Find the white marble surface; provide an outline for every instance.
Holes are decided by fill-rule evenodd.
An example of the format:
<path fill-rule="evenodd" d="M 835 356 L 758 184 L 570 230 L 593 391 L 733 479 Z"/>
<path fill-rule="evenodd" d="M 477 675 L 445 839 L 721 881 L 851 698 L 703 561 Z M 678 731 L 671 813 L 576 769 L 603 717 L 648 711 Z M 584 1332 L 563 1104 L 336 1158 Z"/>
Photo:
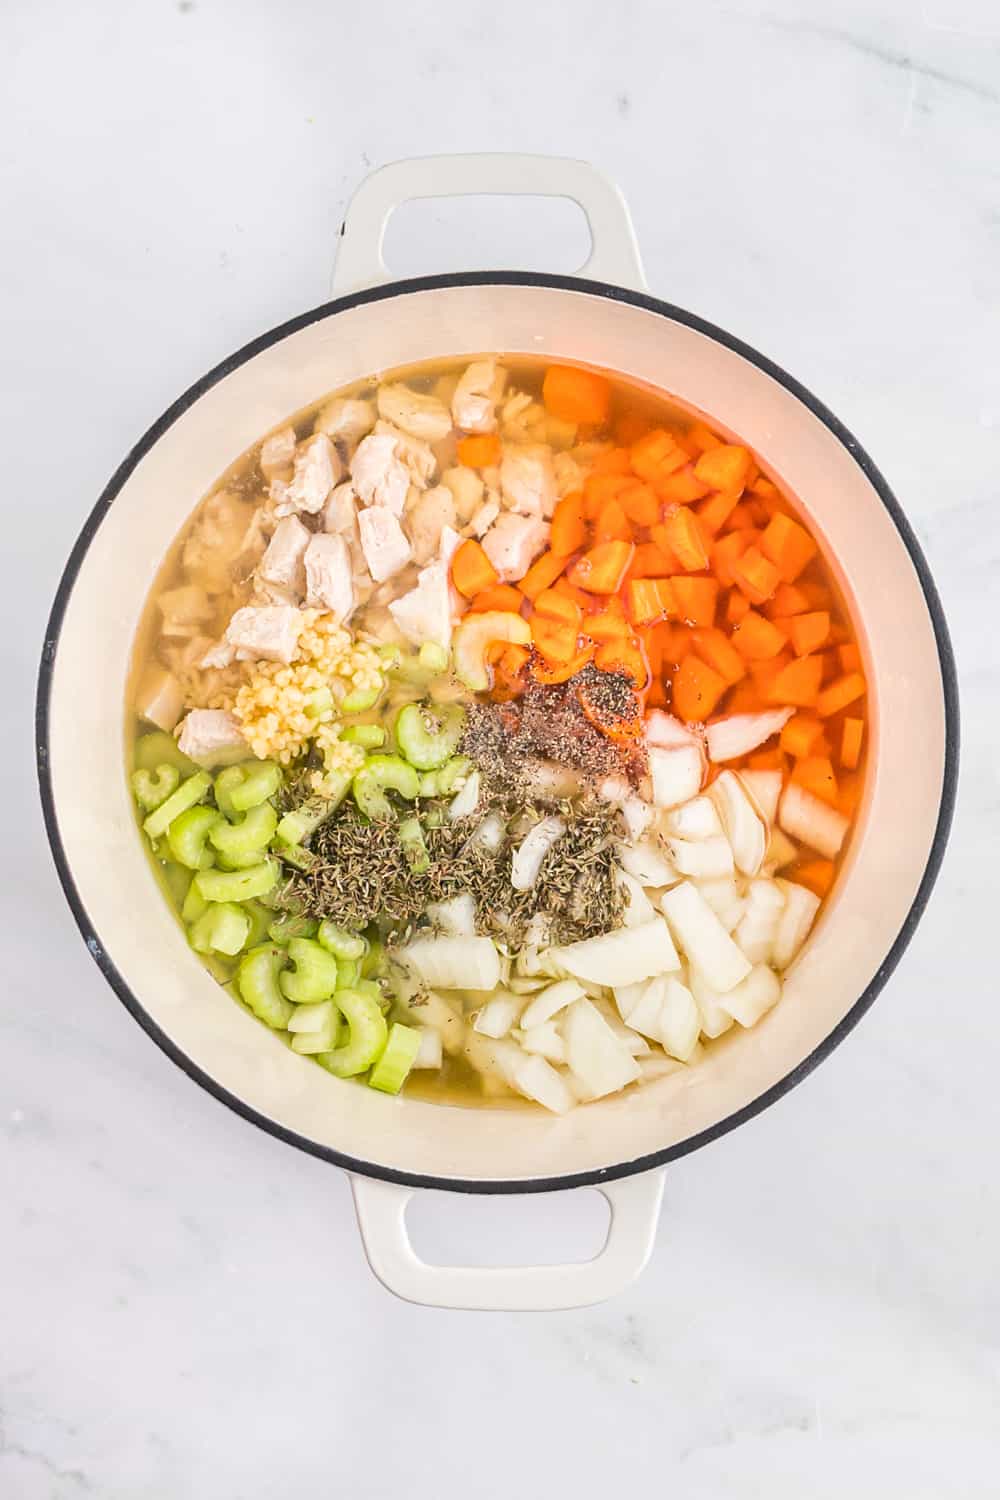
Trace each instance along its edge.
<path fill-rule="evenodd" d="M 4 506 L 5 1001 L 0 1019 L 0 1488 L 4 1500 L 122 1500 L 416 1497 L 675 1492 L 690 1500 L 865 1496 L 976 1500 L 997 1494 L 1000 1307 L 997 1291 L 1000 1006 L 995 961 L 1000 656 L 997 640 L 1000 227 L 1000 22 L 989 0 L 772 0 L 772 4 L 662 4 L 553 6 L 234 0 L 7 0 L 0 13 L 3 64 L 0 274 Z M 642 1281 L 614 1304 L 554 1315 L 444 1315 L 395 1303 L 366 1273 L 343 1176 L 255 1131 L 193 1086 L 146 1039 L 104 985 L 72 927 L 44 844 L 33 784 L 29 709 L 42 624 L 67 550 L 95 496 L 130 444 L 186 384 L 249 336 L 323 298 L 344 200 L 369 166 L 398 156 L 459 148 L 540 150 L 588 157 L 618 179 L 630 199 L 653 290 L 742 334 L 800 376 L 846 420 L 884 468 L 923 539 L 950 615 L 964 688 L 965 759 L 956 831 L 933 905 L 889 988 L 864 1023 L 821 1070 L 767 1115 L 670 1170 L 657 1254 Z M 423 1204 L 422 1244 L 443 1255 L 569 1251 L 597 1232 L 591 1194 L 557 1201 Z M 450 257 L 565 265 L 565 235 L 496 216 Z M 429 269 L 446 258 L 424 222 L 394 240 L 400 271 Z"/>

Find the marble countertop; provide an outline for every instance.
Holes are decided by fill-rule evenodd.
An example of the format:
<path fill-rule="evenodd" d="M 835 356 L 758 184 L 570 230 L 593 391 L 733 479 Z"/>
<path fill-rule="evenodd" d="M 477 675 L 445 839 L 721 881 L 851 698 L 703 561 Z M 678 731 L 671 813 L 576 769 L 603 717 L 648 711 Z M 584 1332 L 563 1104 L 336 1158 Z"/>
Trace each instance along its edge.
<path fill-rule="evenodd" d="M 5 528 L 0 644 L 8 686 L 3 741 L 6 1001 L 0 1013 L 0 1492 L 6 1500 L 129 1500 L 430 1497 L 675 1492 L 690 1500 L 994 1497 L 1000 1438 L 998 990 L 995 953 L 1000 651 L 996 626 L 1000 409 L 1000 22 L 990 0 L 792 0 L 622 7 L 528 5 L 410 7 L 226 0 L 15 0 L 3 8 L 0 294 Z M 964 691 L 964 775 L 952 844 L 928 915 L 883 997 L 832 1059 L 773 1110 L 669 1170 L 657 1252 L 643 1279 L 617 1301 L 585 1311 L 544 1315 L 435 1313 L 393 1301 L 367 1273 L 343 1175 L 259 1133 L 197 1089 L 154 1048 L 107 989 L 72 926 L 44 842 L 33 782 L 30 706 L 43 620 L 72 538 L 122 454 L 183 387 L 250 336 L 323 299 L 345 199 L 372 164 L 451 148 L 544 151 L 588 158 L 620 182 L 632 207 L 652 289 L 759 346 L 824 398 L 870 450 L 901 498 L 929 555 L 951 622 Z M 599 1235 L 595 1194 L 526 1201 L 424 1200 L 417 1211 L 417 1242 L 431 1255 L 573 1254 Z M 574 225 L 493 213 L 471 225 L 426 212 L 394 228 L 389 250 L 400 273 L 465 263 L 572 269 Z"/>

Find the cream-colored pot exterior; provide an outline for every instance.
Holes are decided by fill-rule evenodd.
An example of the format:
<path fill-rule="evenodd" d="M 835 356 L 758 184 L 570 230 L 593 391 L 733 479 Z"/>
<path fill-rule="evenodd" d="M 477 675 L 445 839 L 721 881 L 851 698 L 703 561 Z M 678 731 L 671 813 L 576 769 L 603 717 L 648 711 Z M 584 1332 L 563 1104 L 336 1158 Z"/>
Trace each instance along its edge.
<path fill-rule="evenodd" d="M 396 284 L 329 304 L 260 340 L 203 381 L 148 435 L 113 482 L 74 553 L 53 618 L 42 682 L 43 794 L 64 882 L 92 951 L 147 1029 L 196 1076 L 252 1118 L 301 1145 L 374 1177 L 485 1190 L 529 1190 L 626 1175 L 665 1160 L 761 1107 L 851 1024 L 886 976 L 929 887 L 947 825 L 947 640 L 930 611 L 914 548 L 848 437 L 793 383 L 717 332 L 651 299 L 590 283 L 500 273 Z M 137 621 L 158 565 L 193 506 L 244 448 L 321 394 L 385 368 L 435 357 L 497 350 L 538 354 L 604 366 L 674 394 L 744 439 L 803 501 L 838 568 L 860 631 L 870 689 L 871 747 L 867 796 L 835 896 L 787 982 L 783 1002 L 752 1031 L 729 1033 L 697 1067 L 556 1119 L 539 1111 L 453 1110 L 340 1082 L 284 1047 L 213 982 L 189 948 L 155 881 L 134 821 L 123 765 L 124 688 Z M 533 1300 L 509 1291 L 498 1299 L 509 1305 L 554 1305 L 556 1291 Z M 431 1299 L 478 1305 L 475 1294 Z M 639 1234 L 650 1240 L 654 1203 Z"/>

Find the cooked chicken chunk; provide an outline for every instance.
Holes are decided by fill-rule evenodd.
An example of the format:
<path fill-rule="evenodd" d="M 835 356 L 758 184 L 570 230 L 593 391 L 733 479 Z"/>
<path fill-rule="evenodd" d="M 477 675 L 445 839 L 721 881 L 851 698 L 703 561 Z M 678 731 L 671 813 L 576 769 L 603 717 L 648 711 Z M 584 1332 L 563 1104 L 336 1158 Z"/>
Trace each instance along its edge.
<path fill-rule="evenodd" d="M 274 434 L 263 443 L 260 454 L 260 468 L 265 477 L 269 480 L 276 475 L 281 476 L 287 471 L 291 471 L 294 462 L 296 446 L 296 437 L 294 429 L 289 426 Z"/>
<path fill-rule="evenodd" d="M 236 654 L 236 649 L 232 643 L 224 639 L 213 644 L 200 655 L 197 664 L 201 670 L 224 669 L 232 663 Z"/>
<path fill-rule="evenodd" d="M 365 437 L 359 445 L 351 463 L 351 482 L 359 498 L 367 504 L 387 508 L 395 517 L 402 514 L 410 481 L 409 471 L 397 455 L 397 439 L 392 433 L 379 433 Z"/>
<path fill-rule="evenodd" d="M 375 435 L 392 436 L 396 441 L 395 455 L 409 472 L 411 483 L 422 489 L 428 486 L 436 471 L 437 461 L 434 451 L 429 444 L 404 432 L 393 424 L 381 419 L 375 423 Z"/>
<path fill-rule="evenodd" d="M 356 525 L 357 497 L 352 483 L 348 481 L 337 486 L 332 492 L 328 499 L 322 515 L 322 524 L 324 532 L 334 532 L 350 535 L 354 533 Z"/>
<path fill-rule="evenodd" d="M 497 425 L 496 409 L 507 373 L 492 360 L 471 363 L 459 379 L 452 401 L 452 414 L 456 426 L 469 433 L 482 433 L 494 431 Z"/>
<path fill-rule="evenodd" d="M 484 483 L 481 477 L 472 469 L 462 466 L 454 466 L 446 469 L 442 475 L 442 483 L 451 490 L 456 504 L 457 518 L 460 524 L 464 525 L 472 520 L 483 499 Z"/>
<path fill-rule="evenodd" d="M 500 482 L 505 504 L 512 510 L 524 515 L 539 515 L 547 519 L 552 516 L 558 496 L 551 451 L 545 445 L 530 445 L 518 446 L 507 444 L 504 448 L 500 466 Z"/>
<path fill-rule="evenodd" d="M 183 707 L 183 693 L 180 685 L 172 673 L 156 665 L 149 668 L 141 681 L 136 701 L 136 709 L 141 718 L 167 732 L 172 730 L 180 718 Z"/>
<path fill-rule="evenodd" d="M 311 537 L 305 553 L 305 570 L 307 582 L 306 607 L 328 610 L 342 623 L 348 619 L 354 608 L 355 598 L 350 549 L 342 535 L 322 533 Z"/>
<path fill-rule="evenodd" d="M 407 528 L 412 545 L 414 561 L 420 565 L 430 562 L 438 551 L 444 526 L 454 527 L 457 518 L 455 501 L 450 488 L 440 485 L 423 493 L 407 516 Z"/>
<path fill-rule="evenodd" d="M 229 623 L 224 638 L 236 648 L 238 657 L 243 660 L 274 660 L 289 664 L 295 656 L 302 619 L 300 611 L 292 606 L 282 604 L 267 606 L 247 606 L 236 611 Z"/>
<path fill-rule="evenodd" d="M 438 442 L 448 435 L 452 428 L 451 416 L 445 404 L 433 396 L 416 392 L 402 384 L 387 384 L 379 387 L 377 398 L 379 416 L 412 437 L 430 443 Z"/>
<path fill-rule="evenodd" d="M 410 560 L 411 552 L 410 545 L 396 516 L 390 508 L 384 505 L 374 505 L 358 513 L 361 546 L 372 578 L 378 582 L 382 582 L 394 575 Z"/>
<path fill-rule="evenodd" d="M 257 576 L 261 581 L 287 591 L 292 597 L 289 602 L 300 601 L 305 591 L 305 574 L 304 557 L 312 534 L 296 516 L 287 516 L 280 521 L 270 541 L 257 570 Z"/>
<path fill-rule="evenodd" d="M 500 514 L 501 506 L 499 498 L 491 492 L 476 512 L 466 530 L 468 534 L 480 539 L 484 536 Z"/>
<path fill-rule="evenodd" d="M 178 744 L 180 750 L 199 765 L 209 768 L 241 757 L 248 752 L 239 721 L 228 711 L 216 709 L 195 709 L 188 713 L 182 724 Z"/>
<path fill-rule="evenodd" d="M 505 511 L 483 538 L 482 545 L 502 581 L 513 582 L 521 579 L 533 560 L 546 546 L 550 529 L 544 521 L 534 516 L 527 517 Z"/>
<path fill-rule="evenodd" d="M 237 494 L 223 490 L 209 497 L 201 508 L 183 546 L 181 563 L 189 576 L 196 578 L 199 584 L 212 592 L 223 592 L 232 582 L 231 560 L 238 552 L 249 521 L 254 512 Z"/>
<path fill-rule="evenodd" d="M 162 627 L 164 635 L 194 635 L 199 633 L 197 625 L 211 618 L 213 608 L 205 589 L 196 585 L 183 585 L 160 593 L 157 602 L 163 621 Z"/>
<path fill-rule="evenodd" d="M 309 439 L 296 453 L 293 478 L 287 486 L 281 486 L 279 481 L 272 482 L 271 493 L 277 493 L 276 515 L 283 516 L 299 512 L 314 514 L 321 510 L 330 492 L 342 475 L 342 462 L 329 437 L 321 433 Z"/>
<path fill-rule="evenodd" d="M 406 638 L 416 645 L 432 642 L 446 649 L 450 646 L 453 620 L 459 607 L 458 597 L 450 584 L 450 562 L 462 538 L 449 526 L 444 526 L 442 533 L 438 559 L 421 570 L 416 587 L 388 605 L 389 611 L 399 630 Z"/>
<path fill-rule="evenodd" d="M 323 432 L 349 453 L 373 427 L 376 419 L 375 403 L 371 401 L 352 398 L 335 398 L 322 407 L 316 417 L 314 432 Z"/>

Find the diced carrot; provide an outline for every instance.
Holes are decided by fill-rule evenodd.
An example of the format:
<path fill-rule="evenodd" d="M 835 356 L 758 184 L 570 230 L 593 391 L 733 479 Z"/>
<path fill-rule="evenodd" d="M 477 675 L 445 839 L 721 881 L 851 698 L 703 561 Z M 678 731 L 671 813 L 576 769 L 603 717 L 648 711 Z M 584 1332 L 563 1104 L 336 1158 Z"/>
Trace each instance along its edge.
<path fill-rule="evenodd" d="M 649 666 L 640 644 L 635 637 L 613 640 L 602 644 L 597 650 L 594 657 L 594 665 L 605 672 L 618 672 L 630 677 L 637 691 L 642 692 L 648 686 L 650 679 Z"/>
<path fill-rule="evenodd" d="M 650 481 L 666 478 L 669 474 L 686 465 L 689 457 L 677 444 L 671 434 L 661 427 L 644 434 L 631 448 L 631 465 L 634 473 L 644 480 Z"/>
<path fill-rule="evenodd" d="M 751 508 L 741 500 L 730 514 L 726 530 L 738 530 L 757 529 Z"/>
<path fill-rule="evenodd" d="M 524 691 L 523 679 L 525 667 L 530 655 L 529 650 L 520 644 L 494 643 L 503 647 L 494 664 L 492 697 L 502 700 L 508 700 Z"/>
<path fill-rule="evenodd" d="M 837 679 L 820 693 L 817 702 L 817 711 L 821 717 L 827 717 L 847 707 L 866 692 L 866 681 L 861 673 L 850 673 Z"/>
<path fill-rule="evenodd" d="M 631 476 L 631 467 L 629 445 L 608 448 L 596 456 L 591 467 L 591 472 L 597 474 L 618 474 Z"/>
<path fill-rule="evenodd" d="M 714 489 L 741 492 L 751 463 L 749 452 L 740 445 L 721 444 L 704 452 L 695 464 L 695 475 Z"/>
<path fill-rule="evenodd" d="M 526 664 L 530 656 L 530 649 L 519 644 L 512 643 L 507 645 L 505 650 L 500 658 L 499 664 L 506 672 L 515 674 L 521 671 Z"/>
<path fill-rule="evenodd" d="M 782 669 L 770 686 L 766 695 L 770 703 L 800 707 L 811 707 L 817 704 L 820 688 L 822 664 L 817 657 L 802 657 L 796 659 Z"/>
<path fill-rule="evenodd" d="M 775 565 L 782 581 L 792 583 L 817 553 L 817 545 L 804 528 L 784 513 L 777 513 L 771 518 L 761 539 L 761 550 Z"/>
<path fill-rule="evenodd" d="M 584 494 L 578 491 L 567 495 L 556 504 L 551 525 L 550 544 L 552 552 L 561 556 L 567 556 L 583 547 L 587 538 Z"/>
<path fill-rule="evenodd" d="M 625 412 L 616 421 L 613 428 L 615 440 L 620 444 L 630 447 L 636 442 L 649 430 L 651 425 L 648 419 L 636 412 Z"/>
<path fill-rule="evenodd" d="M 615 473 L 600 474 L 590 473 L 584 481 L 584 511 L 587 519 L 593 521 L 606 501 L 615 497 L 623 490 L 634 484 L 634 476 Z"/>
<path fill-rule="evenodd" d="M 813 859 L 796 865 L 790 873 L 789 878 L 798 884 L 805 886 L 821 898 L 828 894 L 832 886 L 835 874 L 835 866 L 832 861 L 821 859 Z"/>
<path fill-rule="evenodd" d="M 469 607 L 470 612 L 498 611 L 518 613 L 524 601 L 524 597 L 519 590 L 509 585 L 500 584 L 482 591 L 475 596 Z"/>
<path fill-rule="evenodd" d="M 732 632 L 732 641 L 736 649 L 745 659 L 754 661 L 774 659 L 787 643 L 787 636 L 773 623 L 755 611 L 750 610 L 735 625 Z"/>
<path fill-rule="evenodd" d="M 615 498 L 608 498 L 601 506 L 594 521 L 594 540 L 598 543 L 615 539 L 632 541 L 632 527 L 620 502 Z"/>
<path fill-rule="evenodd" d="M 629 582 L 626 586 L 626 605 L 630 619 L 637 625 L 646 625 L 659 622 L 677 613 L 677 604 L 669 578 L 651 578 Z"/>
<path fill-rule="evenodd" d="M 662 644 L 662 658 L 665 671 L 671 663 L 676 668 L 694 649 L 692 628 L 684 624 L 678 624 L 672 627 L 660 626 L 662 630 L 671 629 L 669 640 L 664 636 Z"/>
<path fill-rule="evenodd" d="M 519 582 L 520 591 L 528 598 L 532 600 L 545 589 L 551 587 L 567 566 L 568 557 L 549 550 L 538 557 Z"/>
<path fill-rule="evenodd" d="M 709 627 L 714 624 L 718 587 L 714 579 L 680 575 L 670 578 L 679 618 L 690 625 Z"/>
<path fill-rule="evenodd" d="M 756 477 L 748 477 L 747 486 L 755 494 L 763 498 L 775 501 L 780 501 L 780 493 L 772 481 L 758 473 Z"/>
<path fill-rule="evenodd" d="M 736 564 L 746 550 L 752 546 L 759 534 L 754 529 L 732 530 L 715 542 L 711 549 L 710 558 L 712 569 L 722 586 L 726 588 L 733 586 L 736 581 L 734 569 Z"/>
<path fill-rule="evenodd" d="M 663 523 L 667 540 L 671 549 L 685 571 L 700 572 L 708 567 L 709 555 L 697 518 L 690 510 L 679 507 L 668 512 Z"/>
<path fill-rule="evenodd" d="M 629 580 L 651 577 L 668 576 L 677 569 L 678 563 L 672 553 L 667 553 L 654 542 L 637 544 L 629 572 Z"/>
<path fill-rule="evenodd" d="M 728 593 L 727 599 L 726 618 L 728 623 L 734 625 L 744 619 L 751 609 L 750 603 L 738 589 L 732 588 Z"/>
<path fill-rule="evenodd" d="M 675 711 L 685 722 L 701 722 L 708 718 L 726 692 L 729 685 L 723 677 L 697 655 L 691 654 L 684 659 L 672 680 L 672 700 Z"/>
<path fill-rule="evenodd" d="M 726 704 L 727 713 L 755 713 L 761 711 L 761 699 L 759 690 L 752 678 L 746 678 L 733 688 Z M 749 670 L 753 673 L 753 663 Z"/>
<path fill-rule="evenodd" d="M 685 436 L 689 442 L 699 454 L 715 448 L 723 446 L 723 442 L 705 424 L 696 423 L 687 429 Z"/>
<path fill-rule="evenodd" d="M 817 797 L 831 805 L 836 805 L 838 788 L 836 775 L 832 764 L 829 759 L 823 756 L 807 756 L 797 761 L 792 773 L 792 780 Z"/>
<path fill-rule="evenodd" d="M 797 586 L 808 601 L 807 606 L 810 610 L 818 610 L 825 609 L 830 611 L 832 607 L 831 591 L 823 584 L 808 580 L 802 580 Z"/>
<path fill-rule="evenodd" d="M 670 573 L 682 570 L 680 561 L 676 556 L 670 544 L 670 534 L 665 522 L 660 522 L 650 528 L 650 536 L 652 543 L 656 545 L 664 556 L 670 560 Z"/>
<path fill-rule="evenodd" d="M 501 443 L 497 433 L 487 433 L 480 435 L 468 435 L 458 441 L 456 449 L 458 464 L 472 468 L 484 468 L 499 464 L 501 456 Z"/>
<path fill-rule="evenodd" d="M 655 491 L 648 485 L 637 483 L 626 489 L 622 490 L 617 498 L 625 514 L 631 522 L 640 527 L 649 527 L 657 523 L 660 517 L 661 502 Z"/>
<path fill-rule="evenodd" d="M 711 667 L 731 686 L 747 676 L 747 668 L 743 659 L 735 649 L 731 641 L 723 631 L 715 628 L 698 628 L 693 633 L 694 648 Z"/>
<path fill-rule="evenodd" d="M 774 507 L 752 495 L 745 498 L 741 503 L 746 509 L 753 524 L 761 529 L 766 528 L 774 513 Z"/>
<path fill-rule="evenodd" d="M 830 627 L 830 618 L 826 610 L 791 616 L 784 620 L 775 619 L 774 623 L 787 634 L 797 655 L 804 656 L 819 650 L 826 641 Z"/>
<path fill-rule="evenodd" d="M 623 540 L 610 540 L 596 545 L 582 555 L 573 563 L 568 575 L 571 582 L 590 593 L 601 594 L 615 594 L 619 589 L 633 557 L 634 545 Z"/>
<path fill-rule="evenodd" d="M 455 551 L 452 561 L 452 580 L 457 590 L 467 598 L 472 598 L 478 593 L 497 584 L 499 576 L 479 542 L 473 539 L 466 539 Z"/>
<path fill-rule="evenodd" d="M 581 611 L 591 608 L 595 602 L 593 596 L 587 594 L 570 583 L 565 576 L 561 576 L 552 586 L 555 591 L 563 595 L 580 606 Z"/>
<path fill-rule="evenodd" d="M 696 511 L 700 523 L 713 535 L 722 529 L 738 502 L 737 493 L 730 491 L 720 491 L 697 504 Z"/>
<path fill-rule="evenodd" d="M 640 626 L 635 630 L 649 668 L 651 678 L 655 680 L 661 677 L 663 664 L 663 638 L 658 625 L 652 624 L 644 627 Z"/>
<path fill-rule="evenodd" d="M 761 604 L 771 597 L 779 581 L 778 568 L 755 546 L 751 546 L 739 557 L 733 567 L 734 579 L 736 584 L 752 603 Z"/>
<path fill-rule="evenodd" d="M 611 388 L 608 379 L 591 371 L 571 366 L 553 365 L 546 370 L 542 390 L 543 401 L 547 410 L 560 420 L 576 424 L 602 425 L 607 419 L 610 403 Z"/>
<path fill-rule="evenodd" d="M 781 732 L 780 747 L 786 753 L 797 759 L 809 756 L 824 732 L 819 719 L 806 714 L 800 713 L 793 716 L 785 725 Z"/>
<path fill-rule="evenodd" d="M 669 503 L 689 503 L 699 500 L 710 493 L 710 488 L 696 477 L 693 465 L 689 464 L 656 482 L 656 490 L 661 499 Z"/>
<path fill-rule="evenodd" d="M 863 738 L 864 722 L 861 718 L 845 717 L 843 724 L 840 757 L 841 765 L 848 770 L 855 770 L 859 764 Z"/>
<path fill-rule="evenodd" d="M 862 663 L 860 650 L 856 643 L 850 641 L 838 646 L 838 653 L 840 668 L 844 673 L 861 672 Z"/>
<path fill-rule="evenodd" d="M 749 755 L 747 761 L 749 769 L 758 770 L 778 770 L 784 772 L 785 768 L 785 758 L 778 746 L 753 752 Z"/>
<path fill-rule="evenodd" d="M 782 618 L 810 611 L 810 602 L 803 590 L 798 585 L 780 583 L 765 610 L 771 619 Z"/>
<path fill-rule="evenodd" d="M 769 694 L 774 682 L 790 663 L 795 660 L 789 648 L 770 660 L 749 660 L 750 672 L 761 699 L 766 702 L 770 702 Z"/>
<path fill-rule="evenodd" d="M 823 664 L 823 686 L 828 685 L 842 675 L 838 651 L 831 649 L 820 653 Z"/>
<path fill-rule="evenodd" d="M 616 713 L 608 707 L 606 695 L 595 691 L 591 683 L 583 681 L 576 685 L 576 695 L 585 716 L 601 733 L 616 742 L 627 744 L 641 738 L 643 731 L 643 719 L 637 704 L 631 705 L 622 713 Z"/>
<path fill-rule="evenodd" d="M 574 657 L 578 650 L 578 626 L 574 623 L 549 618 L 535 614 L 531 620 L 532 639 L 537 650 L 551 662 L 566 663 Z"/>
<path fill-rule="evenodd" d="M 593 658 L 595 649 L 592 644 L 580 649 L 566 661 L 561 663 L 551 663 L 545 660 L 536 660 L 531 667 L 532 676 L 539 682 L 550 685 L 558 684 L 567 681 L 585 667 Z"/>
<path fill-rule="evenodd" d="M 545 589 L 534 599 L 534 610 L 536 614 L 572 625 L 579 629 L 582 616 L 582 611 L 579 605 L 554 589 Z"/>
<path fill-rule="evenodd" d="M 857 771 L 847 773 L 841 778 L 836 800 L 836 806 L 843 815 L 849 818 L 853 816 L 859 806 L 863 789 L 861 774 Z"/>
<path fill-rule="evenodd" d="M 667 708 L 667 699 L 665 685 L 661 678 L 655 675 L 646 694 L 645 701 L 646 708 Z"/>

